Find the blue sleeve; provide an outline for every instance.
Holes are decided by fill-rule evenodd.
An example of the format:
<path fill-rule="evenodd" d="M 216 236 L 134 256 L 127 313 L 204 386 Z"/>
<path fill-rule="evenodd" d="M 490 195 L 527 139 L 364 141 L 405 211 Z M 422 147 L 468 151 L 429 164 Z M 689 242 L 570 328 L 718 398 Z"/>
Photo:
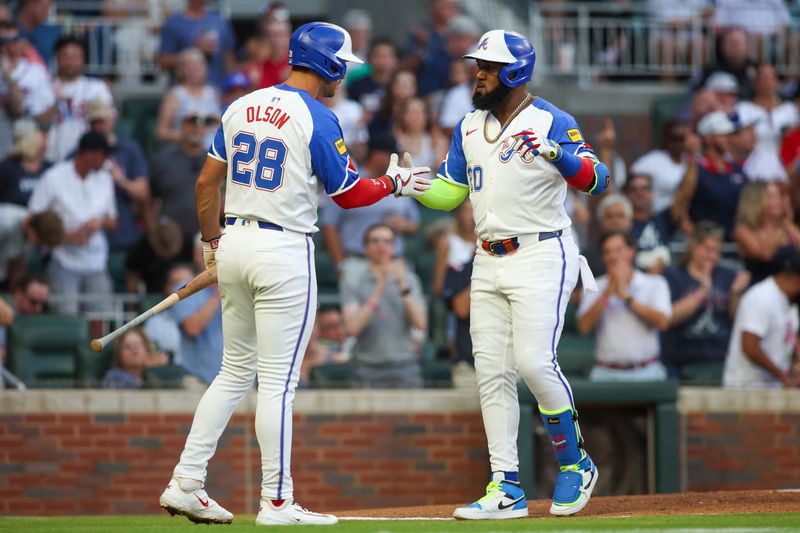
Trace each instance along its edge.
<path fill-rule="evenodd" d="M 581 131 L 575 119 L 570 115 L 559 110 L 553 115 L 553 122 L 548 133 L 548 138 L 558 143 L 566 153 L 578 156 L 588 156 L 594 159 L 598 159 L 592 148 L 587 144 Z"/>
<path fill-rule="evenodd" d="M 131 142 L 130 147 L 131 145 L 132 172 L 130 177 L 147 177 L 149 180 L 149 173 L 146 159 L 141 148 L 137 142 Z"/>
<path fill-rule="evenodd" d="M 227 162 L 227 158 L 224 134 L 223 129 L 223 125 L 221 122 L 210 146 L 208 151 L 208 155 L 222 162 Z"/>
<path fill-rule="evenodd" d="M 212 290 L 207 288 L 175 304 L 171 309 L 172 315 L 177 323 L 180 324 L 185 320 L 199 311 L 203 306 L 211 298 Z M 174 288 L 176 291 L 182 284 Z"/>
<path fill-rule="evenodd" d="M 466 171 L 466 160 L 463 149 L 463 140 L 461 128 L 464 119 L 462 118 L 454 128 L 451 144 L 445 159 L 441 164 L 437 173 L 439 177 L 456 183 L 461 185 L 468 186 Z"/>
<path fill-rule="evenodd" d="M 181 48 L 180 43 L 180 37 L 181 31 L 177 20 L 174 15 L 169 17 L 162 27 L 160 35 L 160 43 L 159 52 L 162 53 L 174 54 L 179 52 Z"/>
<path fill-rule="evenodd" d="M 322 183 L 325 191 L 329 196 L 334 196 L 350 188 L 358 179 L 358 173 L 345 145 L 341 128 L 334 114 L 320 104 L 320 108 L 325 112 L 316 113 L 316 107 L 311 109 L 314 123 L 312 135 L 309 144 L 313 172 Z"/>

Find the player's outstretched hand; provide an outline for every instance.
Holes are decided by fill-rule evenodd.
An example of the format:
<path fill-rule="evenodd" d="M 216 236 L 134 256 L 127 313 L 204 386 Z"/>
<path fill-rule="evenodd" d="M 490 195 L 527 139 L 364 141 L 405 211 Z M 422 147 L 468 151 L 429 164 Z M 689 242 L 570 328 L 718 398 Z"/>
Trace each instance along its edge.
<path fill-rule="evenodd" d="M 525 130 L 513 135 L 513 138 L 522 142 L 522 150 L 521 157 L 524 158 L 528 152 L 532 152 L 534 156 L 540 155 L 550 161 L 558 159 L 561 153 L 561 148 L 559 144 L 532 130 Z"/>
<path fill-rule="evenodd" d="M 411 167 L 409 168 L 398 165 L 398 154 L 391 154 L 390 163 L 385 174 L 394 182 L 394 193 L 395 197 L 406 196 L 420 196 L 431 187 L 431 181 L 427 176 L 430 172 L 430 167 Z M 412 164 L 410 156 L 404 157 L 404 163 L 408 163 Z"/>

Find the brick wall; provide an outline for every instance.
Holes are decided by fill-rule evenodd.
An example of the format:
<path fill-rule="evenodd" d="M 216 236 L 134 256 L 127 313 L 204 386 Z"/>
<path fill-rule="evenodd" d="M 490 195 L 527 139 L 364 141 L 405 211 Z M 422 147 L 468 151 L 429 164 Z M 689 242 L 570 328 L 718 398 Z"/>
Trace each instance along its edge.
<path fill-rule="evenodd" d="M 685 417 L 686 439 L 686 462 L 688 489 L 694 491 L 737 490 L 754 489 L 783 489 L 800 487 L 800 412 L 772 412 L 765 410 L 761 412 L 700 412 L 688 413 Z"/>
<path fill-rule="evenodd" d="M 28 413 L 16 415 L 0 414 L 0 514 L 134 514 L 159 512 L 158 499 L 181 452 L 192 418 L 192 413 L 164 414 L 72 414 Z M 297 500 L 320 511 L 354 508 L 469 502 L 483 486 L 488 475 L 486 445 L 480 413 L 471 413 L 369 414 L 321 414 L 295 415 L 294 424 L 293 474 Z M 233 512 L 253 512 L 257 509 L 260 486 L 260 457 L 252 426 L 252 414 L 234 415 L 209 467 L 207 488 L 210 494 Z"/>

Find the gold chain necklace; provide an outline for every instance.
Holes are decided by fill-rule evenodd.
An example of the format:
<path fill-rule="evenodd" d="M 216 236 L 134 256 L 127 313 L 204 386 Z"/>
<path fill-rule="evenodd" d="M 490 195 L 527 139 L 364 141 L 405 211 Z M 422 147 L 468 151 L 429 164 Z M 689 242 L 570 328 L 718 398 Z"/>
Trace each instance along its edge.
<path fill-rule="evenodd" d="M 485 116 L 483 132 L 486 143 L 493 144 L 498 140 L 507 127 L 526 106 L 533 100 L 533 96 L 527 93 L 526 96 L 501 127 L 497 135 L 492 139 L 489 138 L 488 133 L 488 119 L 491 113 L 489 110 Z"/>

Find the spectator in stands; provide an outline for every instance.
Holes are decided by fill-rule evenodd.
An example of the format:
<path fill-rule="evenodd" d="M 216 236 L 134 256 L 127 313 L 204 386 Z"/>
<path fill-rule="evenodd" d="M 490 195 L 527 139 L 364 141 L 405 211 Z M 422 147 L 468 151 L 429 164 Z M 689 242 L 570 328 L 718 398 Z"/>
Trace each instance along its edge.
<path fill-rule="evenodd" d="M 399 149 L 410 154 L 415 164 L 437 169 L 438 163 L 437 153 L 441 151 L 441 140 L 432 136 L 428 121 L 429 117 L 427 103 L 422 98 L 411 98 L 400 105 L 394 129 L 394 133 Z"/>
<path fill-rule="evenodd" d="M 633 222 L 631 230 L 631 236 L 636 245 L 637 252 L 635 260 L 636 267 L 652 274 L 660 274 L 671 262 L 669 243 L 675 230 L 670 210 L 666 209 L 657 213 L 653 208 L 653 188 L 651 176 L 644 174 L 633 174 L 626 182 L 623 188 L 624 193 L 630 201 L 633 208 Z"/>
<path fill-rule="evenodd" d="M 60 35 L 60 26 L 46 23 L 51 5 L 51 0 L 20 0 L 18 10 L 16 22 L 22 36 L 33 45 L 38 53 L 42 58 L 46 66 L 50 64 L 54 54 L 54 46 Z"/>
<path fill-rule="evenodd" d="M 311 370 L 316 366 L 342 363 L 350 361 L 352 346 L 356 342 L 355 338 L 346 336 L 343 318 L 338 307 L 322 306 L 317 312 L 317 316 L 308 346 L 301 365 L 300 374 L 300 382 L 303 387 L 308 387 L 310 383 Z"/>
<path fill-rule="evenodd" d="M 455 321 L 454 339 L 452 353 L 453 366 L 452 371 L 453 383 L 455 387 L 469 387 L 477 385 L 474 367 L 474 362 L 470 332 L 470 291 L 473 262 L 476 246 L 476 239 L 474 231 L 474 221 L 471 203 L 468 199 L 455 209 L 455 230 L 447 234 L 446 238 L 440 240 L 437 249 L 437 260 L 434 270 L 433 292 L 442 296 Z"/>
<path fill-rule="evenodd" d="M 697 364 L 720 363 L 724 361 L 732 326 L 732 322 L 740 297 L 749 285 L 750 277 L 746 271 L 737 272 L 719 265 L 721 249 L 724 233 L 722 228 L 710 222 L 702 221 L 695 226 L 695 231 L 690 240 L 687 257 L 681 264 L 667 269 L 663 275 L 669 285 L 672 302 L 672 315 L 669 329 L 662 334 L 662 360 L 669 370 L 671 377 L 677 378 L 681 377 L 683 369 Z"/>
<path fill-rule="evenodd" d="M 653 210 L 660 213 L 672 205 L 675 193 L 686 171 L 686 158 L 692 155 L 685 152 L 685 142 L 687 131 L 687 125 L 676 119 L 670 119 L 663 124 L 661 140 L 661 148 L 652 150 L 638 158 L 631 166 L 631 174 L 646 174 L 651 176 L 653 188 Z"/>
<path fill-rule="evenodd" d="M 612 231 L 617 231 L 629 233 L 633 226 L 633 207 L 627 197 L 617 193 L 612 193 L 604 196 L 598 204 L 596 217 L 598 221 L 600 234 Z M 605 264 L 602 259 L 602 253 L 599 242 L 591 245 L 582 252 L 595 276 L 605 274 Z"/>
<path fill-rule="evenodd" d="M 800 322 L 798 315 L 798 300 L 800 296 L 800 251 L 792 246 L 782 250 L 777 259 L 777 273 L 752 286 L 743 296 L 737 310 L 723 374 L 723 386 L 734 388 L 781 388 L 797 387 L 800 382 L 800 376 L 790 370 L 797 351 L 797 333 Z"/>
<path fill-rule="evenodd" d="M 734 27 L 725 30 L 719 37 L 719 46 L 716 64 L 707 65 L 700 71 L 695 74 L 690 84 L 692 89 L 696 90 L 703 86 L 711 75 L 716 72 L 727 72 L 735 77 L 738 85 L 740 98 L 749 99 L 753 93 L 753 80 L 755 76 L 755 64 L 750 58 L 748 53 L 747 34 L 742 28 Z"/>
<path fill-rule="evenodd" d="M 472 71 L 475 67 L 472 63 L 464 61 L 453 61 L 450 66 L 449 87 L 442 97 L 441 108 L 438 114 L 438 124 L 443 129 L 442 133 L 445 138 L 451 138 L 454 128 L 463 117 L 474 108 L 472 104 L 473 82 L 474 76 Z"/>
<path fill-rule="evenodd" d="M 785 134 L 782 141 L 780 149 L 780 157 L 788 176 L 791 177 L 800 171 L 800 124 Z M 793 102 L 800 111 L 800 84 L 798 84 L 793 98 Z"/>
<path fill-rule="evenodd" d="M 756 137 L 755 128 L 757 119 L 751 115 L 745 119 L 738 112 L 734 111 L 730 116 L 735 128 L 734 132 L 729 136 L 728 153 L 733 161 L 741 167 L 746 178 L 750 179 L 761 172 L 760 166 L 762 161 L 754 151 L 756 144 Z"/>
<path fill-rule="evenodd" d="M 430 22 L 413 28 L 410 32 L 406 52 L 406 56 L 402 64 L 403 68 L 415 73 L 418 81 L 420 95 L 425 96 L 446 86 L 451 58 L 447 51 L 447 29 L 449 21 L 460 13 L 460 8 L 458 0 L 435 0 L 431 6 Z"/>
<path fill-rule="evenodd" d="M 784 59 L 782 55 L 777 55 L 780 46 L 786 43 L 786 35 L 792 22 L 790 13 L 786 0 L 759 0 L 755 1 L 739 0 L 715 0 L 715 5 L 713 23 L 717 28 L 736 28 L 745 30 L 756 46 L 756 56 L 762 61 L 772 61 L 778 58 Z"/>
<path fill-rule="evenodd" d="M 217 117 L 198 112 L 191 112 L 182 119 L 179 143 L 168 146 L 156 154 L 151 161 L 150 172 L 151 196 L 163 200 L 162 213 L 179 224 L 184 233 L 185 238 L 192 239 L 199 229 L 196 213 L 194 187 L 197 176 L 205 161 L 208 145 L 204 142 L 209 132 L 214 129 L 219 122 Z"/>
<path fill-rule="evenodd" d="M 117 227 L 107 234 L 111 253 L 124 253 L 135 244 L 141 235 L 138 213 L 142 212 L 149 201 L 150 193 L 149 174 L 146 160 L 142 149 L 135 140 L 120 137 L 115 133 L 116 113 L 106 100 L 91 100 L 86 103 L 85 115 L 91 129 L 104 135 L 109 142 L 110 152 L 105 167 L 111 175 L 114 182 L 115 200 L 117 212 Z"/>
<path fill-rule="evenodd" d="M 702 138 L 703 152 L 687 164 L 687 170 L 677 191 L 672 209 L 673 220 L 679 221 L 682 231 L 687 234 L 693 234 L 693 224 L 700 220 L 709 220 L 722 226 L 725 230 L 726 241 L 732 240 L 735 213 L 741 191 L 745 178 L 741 168 L 727 156 L 730 136 L 735 130 L 735 125 L 724 112 L 716 111 L 703 117 L 697 127 L 697 133 Z M 696 136 L 691 135 L 687 137 L 687 152 L 698 154 L 699 144 Z"/>
<path fill-rule="evenodd" d="M 365 264 L 362 259 L 365 255 L 365 235 L 367 228 L 382 222 L 390 226 L 393 232 L 392 239 L 396 246 L 394 252 L 396 256 L 401 257 L 406 249 L 402 236 L 410 236 L 416 233 L 419 225 L 419 213 L 416 201 L 410 198 L 385 198 L 378 202 L 367 207 L 351 210 L 342 209 L 332 201 L 324 198 L 320 210 L 320 227 L 325 239 L 325 247 L 339 274 L 349 265 L 357 269 Z M 394 139 L 385 135 L 381 137 L 370 138 L 367 158 L 362 170 L 362 176 L 375 177 L 382 175 L 387 167 L 392 153 L 397 153 L 397 146 Z"/>
<path fill-rule="evenodd" d="M 289 46 L 292 30 L 288 19 L 283 19 L 275 18 L 266 23 L 264 30 L 266 39 L 268 43 L 270 51 L 270 56 L 263 62 L 260 84 L 261 88 L 273 86 L 281 83 L 286 80 L 291 70 L 291 65 L 288 64 L 288 54 Z"/>
<path fill-rule="evenodd" d="M 158 218 L 158 202 L 153 202 L 156 212 L 152 206 L 146 224 L 146 231 L 129 251 L 126 261 L 126 285 L 128 293 L 140 293 L 140 284 L 144 284 L 145 292 L 150 294 L 161 292 L 170 268 L 176 264 L 185 263 L 191 260 L 193 243 L 190 239 L 186 239 L 180 227 L 173 221 L 167 218 Z"/>
<path fill-rule="evenodd" d="M 14 126 L 14 145 L 9 152 L 7 158 L 0 162 L 0 204 L 10 204 L 27 207 L 30 196 L 42 175 L 50 166 L 44 161 L 45 144 L 43 134 L 32 120 L 19 120 Z"/>
<path fill-rule="evenodd" d="M 6 289 L 10 280 L 15 279 L 27 271 L 27 262 L 34 248 L 39 248 L 43 255 L 49 254 L 51 250 L 63 242 L 65 235 L 64 228 L 61 218 L 52 210 L 29 216 L 25 207 L 12 204 L 0 204 L 0 240 L 3 244 L 0 248 L 0 290 Z"/>
<path fill-rule="evenodd" d="M 222 108 L 224 109 L 236 100 L 252 91 L 255 87 L 251 80 L 245 72 L 237 71 L 227 76 L 223 82 L 222 93 Z"/>
<path fill-rule="evenodd" d="M 144 387 L 144 369 L 159 366 L 163 366 L 169 363 L 168 355 L 163 352 L 154 352 L 150 341 L 145 332 L 139 328 L 134 328 L 123 334 L 115 343 L 113 364 L 102 379 L 101 388 L 132 389 L 138 389 Z"/>
<path fill-rule="evenodd" d="M 8 102 L 3 102 L 2 112 L 0 112 L 0 157 L 4 158 L 11 146 L 13 121 L 22 117 L 31 118 L 45 129 L 55 113 L 55 96 L 48 72 L 42 65 L 33 63 L 24 57 L 25 41 L 16 27 L 9 22 L 0 22 L 0 66 L 5 82 L 0 92 Z"/>
<path fill-rule="evenodd" d="M 86 49 L 83 41 L 73 36 L 60 37 L 55 46 L 57 73 L 53 84 L 56 97 L 56 113 L 49 132 L 47 158 L 51 162 L 58 162 L 68 157 L 75 149 L 81 136 L 89 127 L 86 112 L 87 103 L 97 99 L 113 109 L 112 95 L 106 83 L 83 75 L 86 62 Z"/>
<path fill-rule="evenodd" d="M 351 9 L 344 13 L 342 21 L 342 27 L 347 30 L 351 37 L 353 54 L 366 62 L 372 39 L 372 19 L 368 12 L 362 9 Z M 353 74 L 348 66 L 348 78 L 355 74 L 358 78 L 360 68 L 356 68 Z M 359 67 L 359 65 L 353 65 Z"/>
<path fill-rule="evenodd" d="M 181 349 L 181 329 L 171 312 L 163 312 L 153 316 L 146 321 L 143 328 L 157 350 L 171 354 L 171 363 L 179 366 L 182 362 Z M 192 266 L 187 263 L 174 265 L 166 271 L 166 280 L 161 289 L 154 293 L 164 298 L 168 296 L 173 292 L 173 288 L 178 286 L 186 280 L 191 278 L 194 274 Z"/>
<path fill-rule="evenodd" d="M 370 69 L 369 75 L 356 79 L 347 85 L 347 95 L 349 99 L 359 102 L 364 108 L 367 113 L 372 114 L 378 111 L 387 88 L 398 66 L 398 53 L 394 44 L 389 39 L 376 39 L 371 46 L 367 58 Z"/>
<path fill-rule="evenodd" d="M 740 100 L 739 86 L 735 76 L 729 73 L 720 71 L 712 74 L 706 81 L 703 87 L 714 95 L 719 105 L 719 109 L 728 114 L 732 114 Z"/>
<path fill-rule="evenodd" d="M 368 262 L 367 272 L 346 271 L 341 286 L 341 296 L 345 324 L 348 334 L 357 338 L 353 356 L 354 368 L 354 381 L 359 386 L 413 388 L 422 386 L 421 368 L 417 360 L 413 330 L 427 331 L 426 313 L 420 282 L 416 275 L 407 269 L 403 261 L 395 259 L 395 235 L 393 229 L 386 224 L 380 223 L 370 227 L 364 236 L 364 247 Z"/>
<path fill-rule="evenodd" d="M 739 253 L 752 277 L 752 284 L 757 283 L 775 273 L 775 254 L 781 247 L 788 246 L 800 247 L 800 228 L 794 224 L 783 200 L 779 186 L 775 183 L 756 182 L 747 184 L 743 189 L 737 211 L 734 237 L 739 247 Z"/>
<path fill-rule="evenodd" d="M 179 325 L 181 333 L 180 358 L 178 362 L 188 374 L 184 379 L 184 386 L 188 388 L 204 388 L 213 381 L 220 369 L 223 351 L 222 328 L 222 316 L 218 286 L 213 285 L 176 304 L 168 310 L 173 320 Z M 195 273 L 191 273 L 170 289 L 172 293 L 189 280 Z M 194 247 L 199 248 L 199 238 Z"/>
<path fill-rule="evenodd" d="M 377 136 L 384 136 L 392 131 L 401 106 L 406 101 L 417 95 L 417 87 L 416 80 L 411 72 L 404 70 L 399 70 L 394 72 L 382 101 L 379 109 L 372 117 L 368 125 L 368 130 L 370 137 Z"/>
<path fill-rule="evenodd" d="M 181 125 L 184 118 L 192 113 L 212 117 L 220 115 L 220 98 L 217 89 L 208 83 L 206 63 L 202 53 L 197 48 L 190 48 L 178 53 L 176 67 L 176 85 L 169 89 L 161 103 L 156 130 L 156 136 L 160 141 L 179 142 L 181 137 Z M 205 143 L 208 147 L 213 137 L 209 137 Z"/>
<path fill-rule="evenodd" d="M 111 282 L 106 271 L 108 244 L 104 231 L 112 231 L 116 226 L 116 207 L 114 198 L 113 179 L 104 166 L 110 150 L 107 138 L 98 132 L 90 131 L 81 137 L 76 155 L 73 159 L 56 164 L 43 175 L 30 199 L 29 210 L 33 215 L 52 209 L 62 218 L 66 232 L 66 242 L 55 248 L 48 269 L 48 277 L 53 292 L 71 298 L 86 293 L 95 295 L 98 300 L 89 304 L 90 309 L 104 308 L 106 303 L 100 300 L 100 296 L 111 293 Z M 79 308 L 77 299 L 69 299 L 58 306 L 61 313 L 76 314 Z"/>
<path fill-rule="evenodd" d="M 609 117 L 603 118 L 603 126 L 596 139 L 597 151 L 598 158 L 611 170 L 615 186 L 620 189 L 625 183 L 627 179 L 627 166 L 625 161 L 619 153 L 617 149 L 617 136 L 613 120 Z"/>
<path fill-rule="evenodd" d="M 648 0 L 647 4 L 649 20 L 658 24 L 659 28 L 651 29 L 651 46 L 655 45 L 658 61 L 662 66 L 662 79 L 670 80 L 674 78 L 676 65 L 681 62 L 686 62 L 692 58 L 694 53 L 705 54 L 705 44 L 700 25 L 695 27 L 695 21 L 707 18 L 712 13 L 710 0 L 692 0 L 675 2 L 659 0 Z"/>
<path fill-rule="evenodd" d="M 4 363 L 6 354 L 7 338 L 6 328 L 12 324 L 15 317 L 41 314 L 45 312 L 49 296 L 49 287 L 46 279 L 37 274 L 25 273 L 16 279 L 11 287 L 11 304 L 0 298 L 0 367 Z"/>
<path fill-rule="evenodd" d="M 577 314 L 577 325 L 580 332 L 586 334 L 594 330 L 596 335 L 595 364 L 590 373 L 590 379 L 600 381 L 622 381 L 661 380 L 667 377 L 666 371 L 660 361 L 660 348 L 659 333 L 667 328 L 671 315 L 671 307 L 669 289 L 665 280 L 661 276 L 646 274 L 636 270 L 633 265 L 635 246 L 629 234 L 624 232 L 613 231 L 603 235 L 600 241 L 603 257 L 608 273 L 596 279 L 599 292 L 588 292 L 583 295 Z"/>
<path fill-rule="evenodd" d="M 185 11 L 171 15 L 164 23 L 161 29 L 160 46 L 158 61 L 162 70 L 172 73 L 176 66 L 178 55 L 182 50 L 192 47 L 199 49 L 205 57 L 208 65 L 208 79 L 211 85 L 220 88 L 225 74 L 235 70 L 235 59 L 233 51 L 235 46 L 235 36 L 230 22 L 218 12 L 206 9 L 207 0 L 187 0 Z"/>
<path fill-rule="evenodd" d="M 444 75 L 443 84 L 436 90 L 441 90 L 447 87 L 449 76 L 449 65 L 454 61 L 461 61 L 464 55 L 473 50 L 477 46 L 479 37 L 484 33 L 481 27 L 470 17 L 466 15 L 460 14 L 449 20 L 446 27 L 446 52 L 449 56 L 450 60 L 445 71 L 440 75 Z"/>
<path fill-rule="evenodd" d="M 754 124 L 757 141 L 752 157 L 759 163 L 751 166 L 748 178 L 769 181 L 777 180 L 786 181 L 788 177 L 782 164 L 779 155 L 783 132 L 800 124 L 800 112 L 794 102 L 783 102 L 779 92 L 780 85 L 774 66 L 765 63 L 758 67 L 754 85 L 755 93 L 752 101 L 743 101 L 738 104 L 736 110 L 741 120 L 746 123 Z"/>

